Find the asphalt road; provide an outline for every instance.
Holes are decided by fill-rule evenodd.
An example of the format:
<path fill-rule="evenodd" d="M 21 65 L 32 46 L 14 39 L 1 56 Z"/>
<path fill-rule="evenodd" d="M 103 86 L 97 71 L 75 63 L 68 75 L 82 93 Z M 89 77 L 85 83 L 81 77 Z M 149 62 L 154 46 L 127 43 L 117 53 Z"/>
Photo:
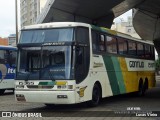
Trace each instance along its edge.
<path fill-rule="evenodd" d="M 103 99 L 98 107 L 90 108 L 85 104 L 69 105 L 58 105 L 51 107 L 47 107 L 43 104 L 33 103 L 19 103 L 15 102 L 15 100 L 14 95 L 12 91 L 6 91 L 4 95 L 0 96 L 0 111 L 12 111 L 12 113 L 18 111 L 18 113 L 27 113 L 25 112 L 34 113 L 42 113 L 42 118 L 40 119 L 48 119 L 48 120 L 52 119 L 64 120 L 62 119 L 69 120 L 75 119 L 78 120 L 87 120 L 85 119 L 98 120 L 109 119 L 118 120 L 120 119 L 125 120 L 134 119 L 138 120 L 149 119 L 160 119 L 160 118 L 154 117 L 138 117 L 130 118 L 133 116 L 122 117 L 120 114 L 126 111 L 130 111 L 129 112 L 133 110 L 151 112 L 156 111 L 160 111 L 160 81 L 157 81 L 157 83 L 156 87 L 151 89 L 147 91 L 145 96 L 141 97 L 136 96 L 133 94 L 120 95 Z M 23 118 L 24 120 L 27 119 L 32 119 L 30 120 L 37 119 L 37 120 L 40 118 Z M 20 119 L 18 118 L 9 118 L 12 119 Z M 9 119 L 7 118 L 2 118 L 7 120 Z M 116 114 L 118 116 L 120 117 L 116 117 Z M 47 117 L 49 116 L 53 116 L 51 117 Z M 114 112 L 114 114 L 111 113 Z"/>

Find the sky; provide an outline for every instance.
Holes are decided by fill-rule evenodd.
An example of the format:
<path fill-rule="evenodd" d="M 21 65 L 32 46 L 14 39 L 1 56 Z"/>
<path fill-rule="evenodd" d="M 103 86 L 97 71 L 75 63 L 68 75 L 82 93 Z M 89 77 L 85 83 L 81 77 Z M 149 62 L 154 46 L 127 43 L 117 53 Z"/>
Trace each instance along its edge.
<path fill-rule="evenodd" d="M 0 37 L 8 37 L 10 33 L 11 34 L 14 34 L 15 32 L 15 0 L 0 0 Z"/>
<path fill-rule="evenodd" d="M 114 22 L 121 22 L 122 18 L 124 21 L 127 21 L 128 16 L 132 16 L 132 10 L 129 10 L 129 11 L 121 15 L 114 20 Z"/>
<path fill-rule="evenodd" d="M 11 34 L 15 34 L 15 0 L 0 0 L 0 37 L 7 37 Z M 131 16 L 131 13 L 133 12 L 130 11 L 128 12 L 114 20 L 115 22 L 119 22 L 122 17 L 125 21 L 127 18 L 127 16 Z M 18 22 L 20 27 L 20 20 Z M 19 3 L 20 0 L 18 0 Z M 19 16 L 20 18 L 20 15 Z"/>

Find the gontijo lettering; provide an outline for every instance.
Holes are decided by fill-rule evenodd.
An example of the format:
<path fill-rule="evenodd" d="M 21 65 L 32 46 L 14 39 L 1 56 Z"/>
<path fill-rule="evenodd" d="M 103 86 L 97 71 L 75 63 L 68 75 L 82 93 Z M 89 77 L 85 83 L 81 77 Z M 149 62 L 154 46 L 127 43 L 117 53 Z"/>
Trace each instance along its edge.
<path fill-rule="evenodd" d="M 150 68 L 154 68 L 155 67 L 155 63 L 148 63 L 148 67 Z"/>
<path fill-rule="evenodd" d="M 130 67 L 133 68 L 144 68 L 144 62 L 142 61 L 130 61 L 129 64 Z"/>

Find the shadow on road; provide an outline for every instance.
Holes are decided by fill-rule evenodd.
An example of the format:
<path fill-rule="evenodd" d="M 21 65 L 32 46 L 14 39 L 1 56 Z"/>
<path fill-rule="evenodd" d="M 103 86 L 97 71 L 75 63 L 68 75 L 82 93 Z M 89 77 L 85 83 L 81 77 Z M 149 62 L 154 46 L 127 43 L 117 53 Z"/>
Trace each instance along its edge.
<path fill-rule="evenodd" d="M 14 91 L 12 90 L 5 90 L 4 94 L 0 95 L 1 96 L 14 95 Z"/>

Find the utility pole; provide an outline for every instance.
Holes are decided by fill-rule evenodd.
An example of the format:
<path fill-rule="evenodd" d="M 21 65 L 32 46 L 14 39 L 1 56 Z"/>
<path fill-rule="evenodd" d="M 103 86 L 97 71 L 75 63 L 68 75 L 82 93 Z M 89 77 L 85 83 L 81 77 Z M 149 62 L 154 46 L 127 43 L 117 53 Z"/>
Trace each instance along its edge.
<path fill-rule="evenodd" d="M 16 46 L 18 42 L 18 13 L 17 0 L 15 0 L 15 18 L 16 30 Z"/>

